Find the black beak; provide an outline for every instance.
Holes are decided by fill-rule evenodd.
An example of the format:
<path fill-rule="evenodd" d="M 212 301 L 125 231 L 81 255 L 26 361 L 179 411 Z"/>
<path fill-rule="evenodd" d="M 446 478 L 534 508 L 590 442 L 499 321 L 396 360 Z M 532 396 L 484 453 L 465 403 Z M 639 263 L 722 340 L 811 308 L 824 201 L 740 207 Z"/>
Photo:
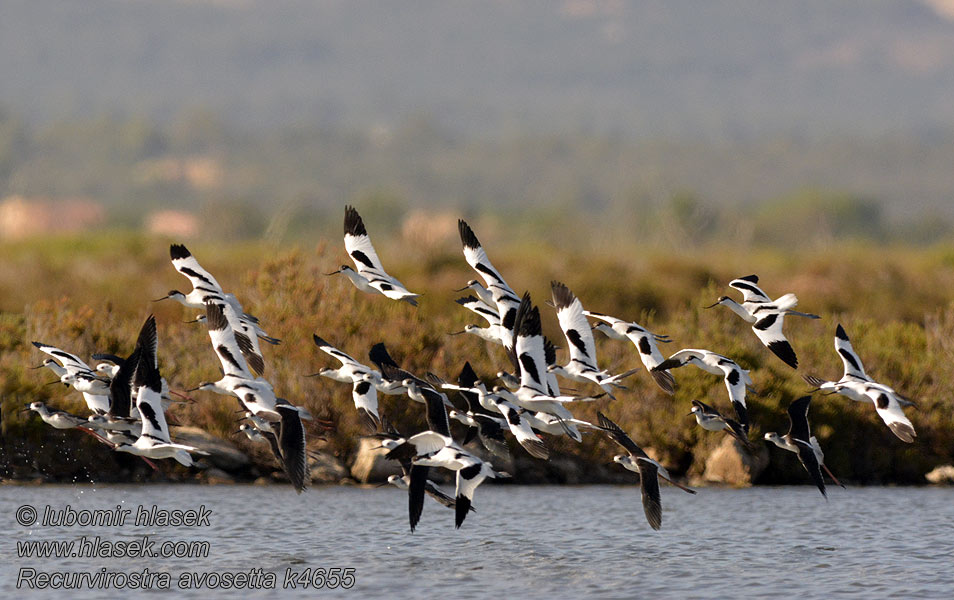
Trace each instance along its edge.
<path fill-rule="evenodd" d="M 154 300 L 151 301 L 153 302 L 158 302 L 169 298 L 170 296 L 168 296 L 168 295 Z"/>
<path fill-rule="evenodd" d="M 702 307 L 705 309 L 710 309 L 720 304 L 720 302 L 717 302 L 713 304 L 708 306 Z"/>
<path fill-rule="evenodd" d="M 324 274 L 327 276 L 329 276 L 341 273 L 341 271 L 340 269 L 329 273 Z"/>
<path fill-rule="evenodd" d="M 200 321 L 199 320 L 197 317 L 196 319 L 188 321 L 184 321 L 183 323 L 188 324 L 196 323 Z"/>
<path fill-rule="evenodd" d="M 48 383 L 44 385 L 53 385 L 61 382 L 60 380 L 57 380 L 49 382 Z M 63 385 L 67 385 L 68 387 L 68 383 Z"/>
<path fill-rule="evenodd" d="M 448 333 L 447 335 L 453 336 L 460 335 L 466 333 L 466 331 L 460 331 L 456 332 Z"/>
<path fill-rule="evenodd" d="M 45 364 L 42 364 L 34 367 L 30 367 L 29 369 L 34 370 L 40 369 L 46 366 Z"/>
<path fill-rule="evenodd" d="M 468 290 L 471 288 L 468 286 L 464 286 L 466 287 L 454 290 L 456 292 L 463 292 Z"/>
<path fill-rule="evenodd" d="M 306 375 L 303 377 L 315 377 L 320 376 L 320 373 L 314 373 L 312 374 Z"/>

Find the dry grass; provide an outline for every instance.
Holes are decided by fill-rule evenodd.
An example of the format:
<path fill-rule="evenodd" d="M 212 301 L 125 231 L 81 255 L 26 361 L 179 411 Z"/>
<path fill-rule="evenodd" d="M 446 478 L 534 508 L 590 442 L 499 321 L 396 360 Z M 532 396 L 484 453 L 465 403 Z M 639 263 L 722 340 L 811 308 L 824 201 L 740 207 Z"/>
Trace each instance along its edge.
<path fill-rule="evenodd" d="M 551 278 L 565 282 L 588 308 L 635 320 L 674 339 L 664 355 L 684 347 L 708 348 L 731 357 L 750 370 L 761 395 L 750 400 L 754 435 L 787 428 L 786 404 L 809 390 L 800 373 L 838 378 L 842 366 L 831 344 L 836 322 L 844 324 L 869 373 L 919 402 L 919 410 L 907 409 L 919 435 L 916 445 L 902 444 L 884 426 L 872 408 L 835 396 L 816 396 L 810 416 L 832 470 L 845 479 L 868 482 L 920 482 L 931 466 L 954 461 L 952 408 L 954 316 L 949 290 L 954 290 L 954 261 L 949 250 L 836 246 L 793 254 L 712 247 L 683 252 L 647 251 L 634 243 L 622 249 L 599 245 L 511 244 L 482 235 L 493 262 L 517 291 L 530 290 L 544 317 L 545 334 L 565 346 L 553 310 L 544 306 Z M 413 291 L 423 292 L 419 309 L 356 291 L 345 278 L 324 276 L 347 258 L 338 239 L 312 247 L 275 247 L 264 243 L 215 246 L 189 244 L 194 254 L 283 344 L 265 347 L 267 374 L 278 394 L 337 424 L 324 447 L 347 459 L 362 430 L 353 408 L 349 386 L 305 375 L 335 363 L 310 342 L 314 332 L 362 360 L 372 344 L 383 340 L 403 367 L 454 378 L 466 359 L 485 377 L 507 366 L 504 351 L 470 336 L 447 336 L 477 319 L 453 302 L 457 289 L 474 276 L 453 239 L 439 240 L 425 248 L 402 240 L 375 239 L 386 266 Z M 93 352 L 129 353 L 142 320 L 154 311 L 159 323 L 161 371 L 178 390 L 218 377 L 218 364 L 203 326 L 182 323 L 196 315 L 171 301 L 151 303 L 174 288 L 188 288 L 188 282 L 174 271 L 168 259 L 168 240 L 117 233 L 95 239 L 60 239 L 2 245 L 4 260 L 0 270 L 0 386 L 3 396 L 3 431 L 8 448 L 52 447 L 71 436 L 51 431 L 36 419 L 15 414 L 24 402 L 39 399 L 68 410 L 82 411 L 82 397 L 60 386 L 46 386 L 50 372 L 26 369 L 43 359 L 29 342 L 36 339 L 88 357 Z M 631 391 L 573 409 L 581 419 L 594 419 L 596 410 L 603 410 L 680 472 L 702 472 L 702 457 L 722 439 L 699 429 L 687 414 L 692 398 L 730 410 L 721 379 L 688 367 L 674 373 L 679 387 L 674 399 L 660 392 L 644 371 L 628 380 Z M 803 367 L 795 373 L 761 346 L 746 324 L 725 309 L 701 310 L 725 293 L 730 278 L 757 272 L 768 294 L 797 293 L 801 309 L 821 314 L 822 321 L 789 318 L 786 327 Z M 196 405 L 174 407 L 174 418 L 226 437 L 234 429 L 235 401 L 199 392 Z M 597 336 L 601 365 L 618 371 L 640 365 L 633 346 Z M 422 412 L 404 397 L 383 397 L 383 411 L 404 431 L 423 427 Z M 556 441 L 555 448 L 604 463 L 616 450 L 595 435 L 578 445 Z M 796 462 L 776 460 L 764 480 L 801 479 Z M 99 461 L 112 461 L 109 452 L 89 451 Z"/>

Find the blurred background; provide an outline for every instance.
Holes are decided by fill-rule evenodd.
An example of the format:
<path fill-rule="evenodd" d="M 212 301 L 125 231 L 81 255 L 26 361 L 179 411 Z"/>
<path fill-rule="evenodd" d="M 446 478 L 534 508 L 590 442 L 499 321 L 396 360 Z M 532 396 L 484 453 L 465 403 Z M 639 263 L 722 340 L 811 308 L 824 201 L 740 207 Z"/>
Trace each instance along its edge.
<path fill-rule="evenodd" d="M 5 0 L 0 15 L 0 239 L 55 233 L 142 228 L 181 239 L 262 238 L 284 243 L 339 233 L 342 204 L 356 203 L 377 233 L 419 231 L 424 216 L 452 223 L 456 215 L 497 215 L 499 226 L 514 222 L 522 236 L 559 236 L 566 243 L 590 244 L 594 226 L 605 245 L 622 238 L 680 248 L 711 242 L 782 247 L 825 244 L 843 239 L 925 245 L 954 238 L 954 0 L 760 2 L 740 0 L 686 2 L 598 0 L 379 3 L 365 0 L 113 0 L 59 1 Z"/>
<path fill-rule="evenodd" d="M 830 398 L 813 404 L 812 416 L 829 465 L 847 481 L 921 483 L 929 469 L 954 462 L 954 370 L 954 0 L 652 1 L 593 0 L 380 2 L 365 0 L 3 0 L 0 4 L 0 339 L 0 393 L 8 442 L 0 451 L 0 476 L 117 477 L 113 454 L 89 441 L 86 452 L 66 459 L 40 419 L 12 416 L 28 400 L 47 400 L 59 409 L 86 410 L 78 395 L 47 383 L 33 339 L 85 356 L 104 351 L 126 356 L 146 314 L 157 313 L 163 374 L 180 390 L 214 377 L 216 366 L 204 327 L 179 324 L 194 315 L 175 304 L 149 302 L 187 284 L 169 265 L 169 242 L 186 243 L 208 270 L 286 343 L 266 356 L 276 388 L 338 426 L 323 450 L 349 463 L 361 432 L 348 387 L 301 377 L 329 363 L 309 340 L 314 331 L 358 358 L 382 339 L 407 369 L 454 377 L 466 358 L 485 377 L 507 365 L 502 352 L 470 336 L 447 337 L 473 319 L 452 300 L 473 274 L 461 257 L 456 220 L 465 217 L 513 288 L 532 291 L 549 337 L 564 341 L 552 311 L 544 307 L 553 278 L 567 283 L 587 308 L 638 321 L 685 347 L 711 348 L 751 367 L 761 395 L 754 405 L 755 437 L 787 426 L 786 406 L 807 391 L 802 372 L 836 379 L 842 368 L 831 346 L 836 322 L 848 329 L 869 373 L 918 401 L 916 445 L 899 443 L 866 405 Z M 699 478 L 722 438 L 702 432 L 686 416 L 691 398 L 726 408 L 723 382 L 706 374 L 679 372 L 676 399 L 659 392 L 644 373 L 633 378 L 627 401 L 580 407 L 579 417 L 592 420 L 601 408 L 666 460 L 676 474 Z M 755 272 L 773 298 L 790 291 L 823 320 L 787 324 L 803 368 L 794 372 L 765 351 L 744 323 L 726 310 L 700 310 L 728 291 L 727 281 Z M 389 272 L 423 295 L 419 310 L 359 293 L 343 278 L 322 276 L 347 260 L 341 237 L 345 204 L 356 205 Z M 203 400 L 174 410 L 177 419 L 227 439 L 234 430 L 233 404 Z M 616 371 L 636 360 L 631 347 L 598 338 L 601 364 Z M 604 464 L 606 448 L 591 438 L 582 445 L 557 448 L 592 465 Z M 795 460 L 751 476 L 757 482 L 803 481 Z M 391 401 L 387 414 L 402 429 L 419 427 L 419 411 Z M 538 480 L 576 481 L 575 476 L 538 473 Z"/>

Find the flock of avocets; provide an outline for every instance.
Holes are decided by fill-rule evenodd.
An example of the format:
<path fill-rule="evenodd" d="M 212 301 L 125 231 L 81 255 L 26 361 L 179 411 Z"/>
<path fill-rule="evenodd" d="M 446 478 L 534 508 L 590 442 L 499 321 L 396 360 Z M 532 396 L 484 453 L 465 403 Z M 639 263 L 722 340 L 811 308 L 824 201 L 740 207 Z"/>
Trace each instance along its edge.
<path fill-rule="evenodd" d="M 368 351 L 372 369 L 314 334 L 315 345 L 342 364 L 338 369 L 324 368 L 315 374 L 352 385 L 354 406 L 371 433 L 403 469 L 403 476 L 391 476 L 389 482 L 408 491 L 411 531 L 418 525 L 426 493 L 454 510 L 458 529 L 470 511 L 475 490 L 486 478 L 510 477 L 464 447 L 475 438 L 488 450 L 482 455 L 508 458 L 507 431 L 533 457 L 546 461 L 550 454 L 543 434 L 581 440 L 581 429 L 603 433 L 626 451 L 612 460 L 639 475 L 645 516 L 653 530 L 661 527 L 659 477 L 690 493 L 696 493 L 674 481 L 663 466 L 649 456 L 616 423 L 599 411 L 596 424 L 574 418 L 567 405 L 613 394 L 638 368 L 614 375 L 597 366 L 593 330 L 633 343 L 644 366 L 661 390 L 674 394 L 672 370 L 690 364 L 724 378 L 735 419 L 695 399 L 690 413 L 706 431 L 722 431 L 750 447 L 746 394 L 752 384 L 749 372 L 728 357 L 703 349 L 682 349 L 665 360 L 656 343 L 670 343 L 668 336 L 653 333 L 636 323 L 584 309 L 579 299 L 563 283 L 552 282 L 552 303 L 567 342 L 569 362 L 557 365 L 555 346 L 542 335 L 540 313 L 527 292 L 520 298 L 493 266 L 468 223 L 458 221 L 465 260 L 481 276 L 459 291 L 471 290 L 475 293 L 456 301 L 485 320 L 488 326 L 467 325 L 463 331 L 504 347 L 514 370 L 495 373 L 504 385 L 488 388 L 467 362 L 453 384 L 429 372 L 422 378 L 399 367 L 381 342 Z M 59 381 L 82 393 L 92 416 L 78 416 L 34 402 L 27 407 L 56 429 L 81 428 L 118 451 L 132 453 L 146 460 L 172 458 L 189 467 L 201 450 L 171 441 L 164 411 L 182 395 L 172 391 L 158 369 L 156 320 L 150 315 L 142 327 L 131 355 L 94 354 L 95 369 L 73 354 L 41 342 L 32 343 L 50 357 L 41 364 L 56 372 Z M 239 429 L 251 440 L 266 443 L 298 492 L 304 489 L 308 473 L 304 419 L 312 419 L 307 410 L 279 397 L 264 376 L 265 364 L 259 342 L 280 343 L 265 332 L 257 318 L 245 312 L 235 296 L 228 293 L 182 244 L 169 248 L 174 269 L 189 279 L 194 289 L 187 294 L 174 290 L 164 297 L 205 312 L 193 322 L 204 322 L 223 374 L 218 381 L 203 383 L 189 391 L 204 390 L 238 398 L 247 421 Z M 867 375 L 843 328 L 838 324 L 833 345 L 844 364 L 844 376 L 836 382 L 804 377 L 815 388 L 871 404 L 892 432 L 904 442 L 914 442 L 915 430 L 901 409 L 913 402 Z M 790 293 L 772 301 L 753 274 L 728 283 L 743 296 L 741 303 L 724 296 L 709 308 L 724 304 L 750 324 L 758 339 L 787 365 L 797 369 L 797 356 L 782 330 L 785 316 L 820 317 L 795 311 L 796 297 Z M 357 210 L 345 207 L 344 243 L 355 268 L 345 265 L 330 275 L 344 273 L 359 290 L 417 306 L 417 296 L 384 270 Z M 794 400 L 788 408 L 791 425 L 787 434 L 767 433 L 765 439 L 796 454 L 823 496 L 826 492 L 822 468 L 837 485 L 841 485 L 824 464 L 824 455 L 807 422 L 811 395 Z M 378 394 L 404 395 L 423 405 L 427 428 L 408 437 L 397 432 L 379 410 Z M 456 495 L 446 495 L 428 478 L 431 467 L 456 471 Z M 581 396 L 561 394 L 557 376 L 601 388 L 599 395 Z M 462 443 L 451 434 L 450 418 L 468 427 Z M 444 391 L 457 391 L 466 403 L 466 410 L 455 406 Z"/>

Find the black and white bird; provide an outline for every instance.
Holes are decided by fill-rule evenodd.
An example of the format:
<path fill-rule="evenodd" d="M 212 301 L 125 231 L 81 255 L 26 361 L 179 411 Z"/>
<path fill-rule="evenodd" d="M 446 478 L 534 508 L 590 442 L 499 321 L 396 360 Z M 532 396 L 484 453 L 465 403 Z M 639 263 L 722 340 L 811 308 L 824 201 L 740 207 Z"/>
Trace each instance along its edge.
<path fill-rule="evenodd" d="M 207 455 L 208 453 L 192 446 L 173 443 L 170 438 L 168 427 L 162 407 L 161 394 L 162 387 L 157 358 L 157 334 L 154 316 L 149 316 L 141 329 L 136 349 L 139 355 L 133 380 L 137 407 L 142 419 L 142 433 L 134 443 L 121 443 L 114 446 L 115 450 L 150 458 L 173 458 L 185 466 L 194 466 L 191 454 L 200 454 Z"/>
<path fill-rule="evenodd" d="M 33 341 L 33 345 L 60 363 L 58 369 L 55 362 L 44 361 L 43 365 L 48 367 L 58 374 L 61 383 L 71 386 L 82 393 L 89 409 L 95 414 L 105 414 L 109 409 L 109 379 L 96 372 L 85 362 L 75 355 L 50 345 L 39 342 Z"/>
<path fill-rule="evenodd" d="M 512 339 L 512 332 L 503 329 L 502 323 L 495 307 L 489 306 L 477 297 L 469 296 L 456 299 L 457 303 L 485 319 L 488 324 L 487 328 L 472 324 L 465 325 L 464 329 L 460 332 L 456 332 L 451 334 L 469 333 L 487 341 L 506 346 L 508 340 Z"/>
<path fill-rule="evenodd" d="M 42 401 L 35 401 L 25 406 L 20 412 L 36 412 L 45 423 L 57 429 L 68 429 L 89 427 L 88 418 L 72 414 L 65 411 L 53 408 L 48 406 Z"/>
<path fill-rule="evenodd" d="M 753 384 L 748 370 L 742 369 L 737 363 L 726 357 L 707 350 L 697 349 L 682 349 L 672 355 L 653 369 L 658 371 L 677 368 L 690 364 L 710 373 L 723 376 L 730 400 L 737 414 L 739 423 L 747 434 L 749 427 L 749 422 L 746 403 L 746 395 L 747 387 Z"/>
<path fill-rule="evenodd" d="M 207 381 L 188 391 L 203 390 L 236 397 L 245 409 L 272 422 L 280 421 L 282 417 L 276 407 L 283 406 L 297 410 L 303 419 L 311 419 L 310 413 L 303 407 L 295 406 L 276 396 L 273 386 L 267 380 L 253 375 L 240 351 L 239 344 L 225 314 L 229 307 L 221 303 L 210 302 L 206 307 L 207 315 L 206 323 L 213 349 L 219 359 L 223 375 L 218 381 Z"/>
<path fill-rule="evenodd" d="M 697 400 L 693 400 L 691 411 L 688 416 L 694 416 L 698 424 L 704 429 L 710 431 L 724 431 L 747 447 L 751 447 L 751 443 L 747 436 L 745 429 L 735 420 L 725 417 L 716 408 Z"/>
<path fill-rule="evenodd" d="M 317 347 L 337 360 L 342 364 L 338 369 L 322 368 L 316 374 L 336 381 L 352 384 L 352 397 L 355 407 L 367 428 L 372 431 L 379 429 L 381 421 L 378 409 L 377 389 L 373 382 L 381 380 L 381 373 L 361 363 L 346 353 L 335 347 L 314 333 L 313 340 Z"/>
<path fill-rule="evenodd" d="M 172 290 L 165 296 L 154 301 L 159 301 L 167 299 L 172 299 L 189 308 L 203 309 L 207 302 L 227 302 L 240 313 L 244 311 L 233 294 L 226 294 L 222 287 L 212 274 L 201 266 L 197 260 L 183 244 L 170 244 L 170 258 L 175 269 L 189 280 L 193 288 L 188 294 L 175 289 Z"/>
<path fill-rule="evenodd" d="M 414 306 L 418 305 L 417 299 L 419 295 L 411 292 L 399 281 L 386 272 L 372 244 L 362 219 L 354 207 L 346 205 L 344 223 L 344 241 L 346 249 L 356 268 L 344 265 L 328 275 L 342 273 L 361 291 L 373 294 L 381 294 L 391 299 L 404 301 Z"/>
<path fill-rule="evenodd" d="M 767 432 L 763 438 L 781 448 L 797 454 L 800 462 L 809 474 L 823 496 L 827 497 L 822 470 L 823 468 L 837 485 L 844 487 L 824 464 L 824 456 L 816 437 L 811 435 L 808 417 L 811 396 L 805 396 L 791 402 L 788 411 L 791 425 L 788 433 L 781 436 L 774 432 Z"/>
<path fill-rule="evenodd" d="M 637 323 L 626 321 L 604 314 L 592 311 L 584 311 L 584 315 L 603 321 L 593 326 L 593 330 L 600 331 L 610 338 L 620 340 L 627 340 L 633 343 L 638 350 L 640 359 L 659 387 L 668 394 L 674 394 L 674 378 L 668 370 L 654 370 L 664 359 L 656 343 L 671 343 L 669 336 L 654 334 Z"/>
<path fill-rule="evenodd" d="M 486 479 L 508 476 L 494 470 L 491 465 L 462 448 L 451 436 L 445 405 L 440 393 L 423 393 L 426 404 L 428 429 L 397 443 L 387 454 L 385 458 L 401 461 L 410 459 L 412 466 L 445 468 L 456 472 L 455 513 L 455 526 L 459 528 L 470 510 L 475 489 Z M 423 504 L 424 486 L 422 479 L 426 480 L 426 473 L 412 471 L 409 492 L 409 516 L 413 527 L 420 515 Z M 414 381 L 408 380 L 411 393 L 423 391 Z"/>
<path fill-rule="evenodd" d="M 806 381 L 818 389 L 842 395 L 854 401 L 873 403 L 878 414 L 893 433 L 904 442 L 913 443 L 916 434 L 913 425 L 903 412 L 903 406 L 915 405 L 913 401 L 897 392 L 891 387 L 874 381 L 866 374 L 859 356 L 855 352 L 843 327 L 839 324 L 836 329 L 835 348 L 844 363 L 844 376 L 838 381 L 826 381 L 810 375 L 805 377 Z"/>
<path fill-rule="evenodd" d="M 470 226 L 463 220 L 458 220 L 458 227 L 465 259 L 470 266 L 477 271 L 486 284 L 486 289 L 473 279 L 468 285 L 488 306 L 495 307 L 500 323 L 499 330 L 502 344 L 506 347 L 512 346 L 513 342 L 512 337 L 517 313 L 521 300 L 490 262 L 485 251 Z M 492 303 L 488 302 L 488 295 Z"/>
<path fill-rule="evenodd" d="M 243 433 L 253 442 L 267 442 L 274 457 L 298 493 L 303 492 L 309 479 L 305 433 L 299 412 L 286 406 L 280 406 L 275 409 L 281 414 L 281 421 L 271 423 L 259 419 L 249 413 L 245 414 L 252 424 L 243 423 L 238 430 Z"/>
<path fill-rule="evenodd" d="M 818 315 L 800 312 L 792 310 L 797 303 L 797 298 L 793 293 L 786 294 L 773 301 L 757 285 L 759 279 L 755 274 L 732 280 L 729 285 L 743 294 L 743 302 L 740 304 L 727 296 L 722 296 L 716 303 L 705 308 L 712 308 L 719 305 L 725 305 L 747 322 L 752 324 L 752 329 L 761 342 L 783 361 L 790 366 L 797 369 L 798 363 L 794 350 L 782 331 L 784 316 L 791 315 L 819 319 Z"/>
<path fill-rule="evenodd" d="M 615 375 L 599 368 L 596 359 L 596 349 L 591 326 L 587 320 L 581 302 L 565 284 L 552 280 L 551 287 L 553 304 L 557 311 L 558 321 L 567 341 L 570 358 L 566 365 L 549 366 L 547 371 L 580 382 L 596 384 L 614 400 L 613 388 L 627 389 L 618 382 L 635 373 L 636 369 Z"/>
<path fill-rule="evenodd" d="M 666 469 L 656 461 L 652 459 L 614 422 L 598 411 L 598 424 L 607 435 L 627 452 L 627 454 L 614 456 L 613 460 L 628 470 L 639 473 L 642 499 L 645 515 L 651 527 L 655 530 L 660 529 L 662 521 L 661 495 L 657 478 L 662 478 L 682 490 L 692 494 L 697 492 L 672 480 Z"/>

